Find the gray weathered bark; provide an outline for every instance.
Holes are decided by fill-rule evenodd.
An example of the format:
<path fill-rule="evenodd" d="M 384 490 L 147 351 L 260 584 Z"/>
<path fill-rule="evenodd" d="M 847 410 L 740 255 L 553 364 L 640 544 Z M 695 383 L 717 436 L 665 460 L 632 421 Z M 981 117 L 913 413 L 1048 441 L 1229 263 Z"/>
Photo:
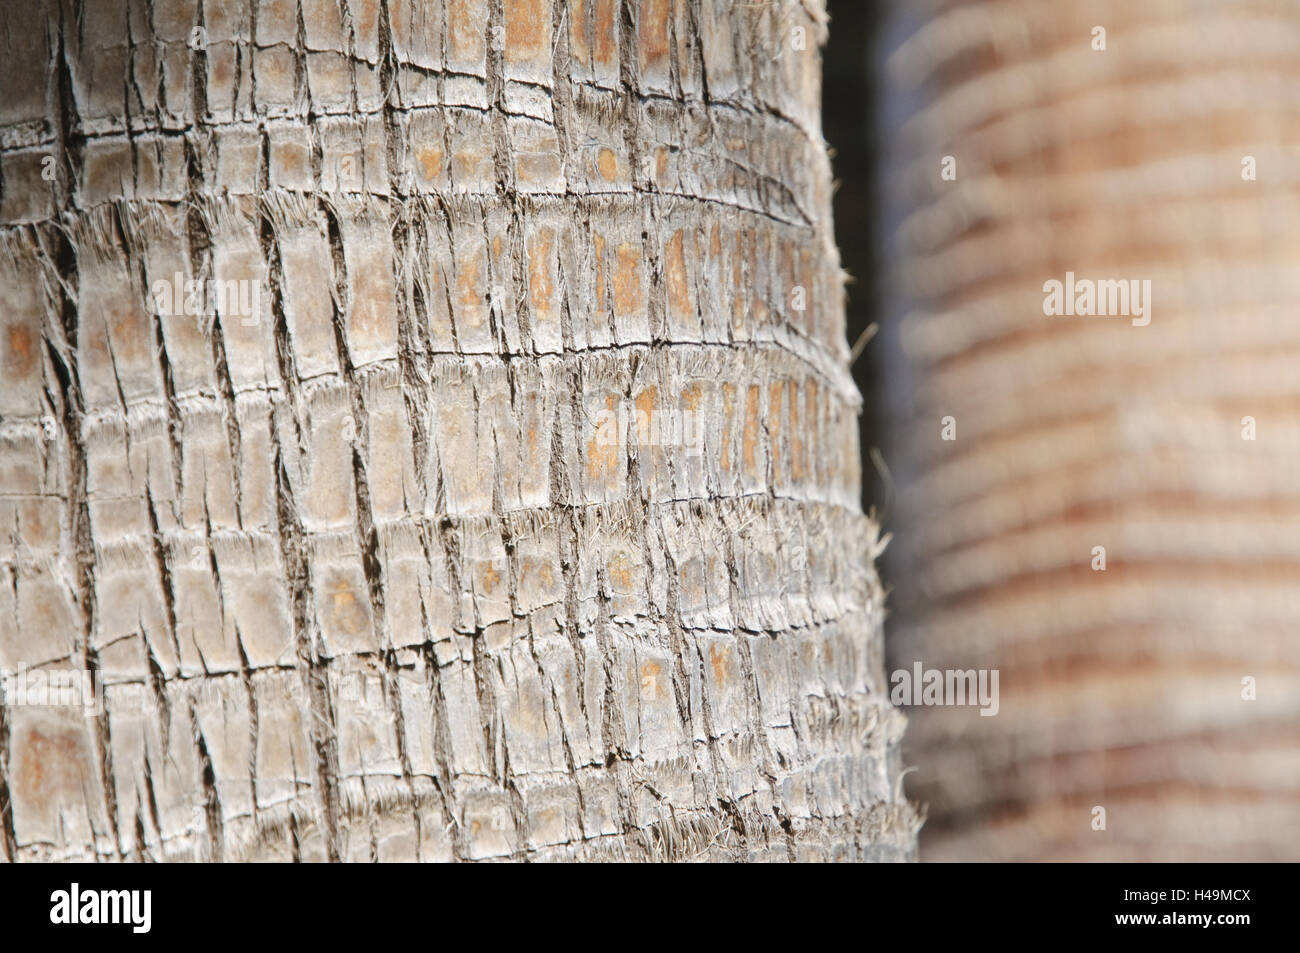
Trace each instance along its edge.
<path fill-rule="evenodd" d="M 818 118 L 822 3 L 407 0 L 44 0 L 0 12 L 5 47 L 0 115 L 0 281 L 6 306 L 0 343 L 0 667 L 88 668 L 104 686 L 104 712 L 6 702 L 0 709 L 0 853 L 9 858 L 404 859 L 557 858 L 907 858 L 918 818 L 895 794 L 901 716 L 887 704 L 882 673 L 878 528 L 859 507 L 858 395 L 847 372 L 839 265 L 829 224 L 829 169 Z M 248 292 L 195 316 L 155 293 L 178 274 Z"/>

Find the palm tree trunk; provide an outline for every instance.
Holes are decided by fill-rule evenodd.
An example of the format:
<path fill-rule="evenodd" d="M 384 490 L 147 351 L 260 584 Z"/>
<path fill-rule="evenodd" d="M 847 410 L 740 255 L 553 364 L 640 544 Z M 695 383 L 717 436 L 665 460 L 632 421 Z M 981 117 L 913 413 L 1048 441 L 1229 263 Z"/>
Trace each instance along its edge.
<path fill-rule="evenodd" d="M 1219 5 L 1183 1 L 1011 3 L 897 3 L 885 43 L 893 288 L 885 364 L 893 396 L 901 547 L 887 578 L 897 579 L 900 622 L 890 635 L 894 666 L 1000 670 L 1001 706 L 996 718 L 959 708 L 924 708 L 913 719 L 908 760 L 920 765 L 912 792 L 931 805 L 921 856 L 934 859 L 1276 860 L 1300 858 L 1300 639 L 1300 500 L 1297 496 L 1300 330 L 1296 323 L 1293 64 L 1300 22 L 1274 3 Z M 1146 315 L 1045 314 L 1047 285 L 1069 274 L 1084 280 L 1151 281 Z"/>
<path fill-rule="evenodd" d="M 908 858 L 918 819 L 896 796 L 900 719 L 883 692 L 878 527 L 860 512 L 856 422 L 861 402 L 847 370 L 841 279 L 829 221 L 830 172 L 819 125 L 822 4 L 587 0 L 269 0 L 258 2 L 47 0 L 4 12 L 6 102 L 0 105 L 3 186 L 0 447 L 0 663 L 6 670 L 87 669 L 104 691 L 102 712 L 7 702 L 0 709 L 0 851 L 12 858 L 391 859 Z M 187 307 L 190 280 L 218 292 Z"/>

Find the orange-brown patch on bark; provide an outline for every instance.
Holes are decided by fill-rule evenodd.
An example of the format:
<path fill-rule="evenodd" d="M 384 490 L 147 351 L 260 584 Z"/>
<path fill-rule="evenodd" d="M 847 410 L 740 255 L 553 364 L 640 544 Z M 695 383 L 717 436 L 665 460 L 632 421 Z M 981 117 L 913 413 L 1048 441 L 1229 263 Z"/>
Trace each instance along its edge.
<path fill-rule="evenodd" d="M 722 448 L 720 466 L 723 471 L 730 472 L 731 468 L 731 436 L 736 392 L 736 388 L 733 384 L 724 382 L 722 387 L 723 393 L 723 423 Z"/>
<path fill-rule="evenodd" d="M 587 3 L 583 0 L 570 4 L 569 12 L 570 22 L 570 54 L 573 60 L 586 65 L 590 65 L 591 59 L 591 47 L 588 41 L 588 24 Z"/>
<path fill-rule="evenodd" d="M 619 457 L 619 446 L 621 435 L 617 435 L 619 439 L 601 441 L 599 429 L 587 443 L 586 463 L 589 476 L 595 481 L 606 482 L 615 471 Z M 615 414 L 617 405 L 615 396 L 611 394 L 606 396 L 606 410 Z"/>
<path fill-rule="evenodd" d="M 764 262 L 765 271 L 772 258 L 773 240 L 772 232 L 768 229 L 763 228 L 758 231 L 750 248 L 750 263 L 751 273 L 757 273 L 758 263 L 760 259 Z M 755 323 L 761 325 L 765 324 L 768 319 L 769 310 L 760 290 L 755 286 L 752 290 L 753 297 L 752 306 Z"/>
<path fill-rule="evenodd" d="M 552 228 L 541 228 L 533 237 L 529 251 L 529 282 L 530 300 L 534 313 L 549 319 L 553 314 L 552 299 L 554 288 L 548 265 L 555 237 Z"/>
<path fill-rule="evenodd" d="M 531 557 L 524 557 L 520 562 L 520 577 L 519 581 L 521 586 L 535 576 L 544 587 L 548 588 L 554 583 L 554 577 L 551 566 L 548 561 Z"/>
<path fill-rule="evenodd" d="M 654 418 L 659 395 L 657 387 L 649 386 L 636 395 L 634 402 L 638 415 L 637 419 L 639 442 L 645 444 L 649 443 L 653 432 Z"/>
<path fill-rule="evenodd" d="M 480 285 L 481 257 L 477 254 L 472 257 L 462 259 L 458 263 L 456 283 L 457 287 L 457 304 L 473 313 L 476 308 L 482 305 L 483 301 Z"/>
<path fill-rule="evenodd" d="M 607 570 L 611 581 L 614 585 L 616 592 L 625 593 L 631 593 L 634 584 L 633 565 L 629 555 L 625 552 L 619 551 L 611 558 L 607 566 Z"/>
<path fill-rule="evenodd" d="M 340 574 L 335 576 L 327 585 L 326 591 L 328 598 L 327 610 L 334 629 L 354 635 L 360 634 L 367 623 L 367 615 L 347 577 Z"/>
<path fill-rule="evenodd" d="M 662 672 L 662 666 L 656 662 L 648 662 L 642 666 L 640 671 L 641 679 L 641 692 L 643 700 L 653 700 L 665 694 L 660 682 L 660 676 Z"/>
<path fill-rule="evenodd" d="M 734 291 L 733 306 L 733 328 L 739 330 L 744 327 L 746 307 L 746 291 L 744 281 L 744 273 L 745 253 L 747 238 L 752 239 L 752 234 L 740 230 L 736 235 L 736 242 L 735 253 L 732 259 L 732 266 L 731 285 Z"/>
<path fill-rule="evenodd" d="M 12 773 L 13 783 L 23 790 L 25 803 L 61 802 L 63 796 L 74 794 L 80 797 L 86 777 L 94 768 L 88 763 L 90 752 L 85 733 L 80 727 L 60 726 L 32 727 L 19 739 L 14 763 L 19 769 Z"/>
<path fill-rule="evenodd" d="M 669 16 L 671 8 L 670 0 L 643 0 L 638 9 L 638 44 L 642 61 L 646 66 L 665 65 L 669 52 Z"/>
<path fill-rule="evenodd" d="M 26 325 L 14 324 L 7 328 L 7 348 L 6 361 L 8 376 L 23 378 L 30 374 L 36 363 L 36 351 L 31 331 Z"/>
<path fill-rule="evenodd" d="M 606 308 L 605 299 L 605 279 L 604 256 L 605 241 L 603 236 L 599 234 L 593 234 L 593 241 L 596 269 L 596 287 L 597 309 L 602 311 Z"/>
<path fill-rule="evenodd" d="M 482 565 L 480 583 L 483 592 L 489 595 L 493 593 L 502 579 L 501 575 L 497 570 L 493 562 L 489 561 L 485 561 Z"/>
<path fill-rule="evenodd" d="M 694 382 L 683 388 L 681 396 L 682 403 L 689 412 L 693 413 L 698 412 L 700 402 L 702 395 L 702 388 L 699 382 Z"/>
<path fill-rule="evenodd" d="M 758 439 L 760 390 L 757 384 L 749 386 L 747 391 L 744 428 L 742 442 L 742 455 L 745 469 L 748 474 L 755 475 L 757 471 L 756 456 L 756 450 Z"/>
<path fill-rule="evenodd" d="M 223 89 L 230 85 L 234 72 L 234 56 L 209 55 L 207 59 L 209 74 L 207 81 L 210 86 L 215 89 Z"/>
<path fill-rule="evenodd" d="M 809 457 L 809 470 L 815 473 L 819 468 L 824 470 L 824 464 L 820 456 L 822 443 L 820 429 L 821 424 L 819 391 L 816 380 L 810 377 L 805 380 L 805 418 L 807 422 L 805 428 Z"/>
<path fill-rule="evenodd" d="M 615 22 L 616 0 L 596 0 L 595 15 L 595 58 L 600 65 L 613 65 L 617 60 Z"/>
<path fill-rule="evenodd" d="M 143 320 L 130 304 L 123 302 L 113 305 L 107 318 L 111 331 L 111 341 L 115 359 L 118 363 L 135 365 L 152 353 L 152 342 L 148 336 L 148 322 Z"/>
<path fill-rule="evenodd" d="M 514 63 L 528 61 L 545 52 L 549 23 L 549 4 L 543 0 L 506 0 L 504 11 L 506 43 L 505 54 L 507 61 Z"/>
<path fill-rule="evenodd" d="M 729 647 L 724 648 L 714 644 L 709 649 L 710 662 L 716 682 L 720 685 L 725 684 L 728 679 L 728 673 L 732 651 Z"/>
<path fill-rule="evenodd" d="M 475 8 L 479 6 L 480 0 L 448 0 L 448 44 L 454 56 L 458 58 L 477 52 L 485 40 L 476 27 L 474 13 Z"/>
<path fill-rule="evenodd" d="M 797 380 L 791 379 L 788 382 L 788 402 L 790 417 L 790 421 L 791 473 L 794 480 L 801 480 L 804 472 L 803 447 L 802 435 L 799 420 L 799 392 Z"/>
<path fill-rule="evenodd" d="M 782 428 L 782 405 L 786 381 L 778 381 L 771 384 L 770 389 L 768 421 L 768 429 L 774 444 L 779 438 Z"/>
<path fill-rule="evenodd" d="M 390 276 L 382 273 L 385 263 L 376 258 L 369 258 L 357 272 L 354 288 L 354 302 L 351 319 L 353 331 L 370 339 L 387 329 L 387 318 L 392 312 L 394 306 L 390 290 Z"/>
<path fill-rule="evenodd" d="M 617 267 L 614 280 L 614 298 L 615 314 L 622 316 L 638 313 L 644 307 L 643 292 L 640 278 L 641 260 L 641 247 L 628 243 L 620 243 L 617 248 Z"/>
<path fill-rule="evenodd" d="M 690 298 L 684 254 L 684 232 L 679 228 L 669 240 L 666 252 L 666 274 L 669 305 L 672 312 L 679 317 L 686 318 L 694 313 L 694 306 Z"/>
<path fill-rule="evenodd" d="M 600 174 L 607 182 L 614 182 L 618 176 L 618 165 L 617 158 L 612 150 L 607 147 L 603 147 L 598 151 L 597 162 L 597 167 Z"/>
<path fill-rule="evenodd" d="M 426 146 L 417 152 L 417 158 L 423 179 L 426 183 L 435 181 L 440 177 L 444 158 L 442 150 L 433 146 Z"/>

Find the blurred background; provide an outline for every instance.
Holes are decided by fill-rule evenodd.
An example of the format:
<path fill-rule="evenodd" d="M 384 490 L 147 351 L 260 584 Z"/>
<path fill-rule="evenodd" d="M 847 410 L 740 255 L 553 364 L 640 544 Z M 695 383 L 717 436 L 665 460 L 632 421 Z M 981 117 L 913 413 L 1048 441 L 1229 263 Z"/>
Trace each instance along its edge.
<path fill-rule="evenodd" d="M 865 397 L 863 449 L 878 448 L 889 475 L 864 464 L 865 506 L 875 506 L 893 537 L 882 572 L 890 589 L 889 669 L 997 669 L 999 714 L 983 718 L 976 707 L 911 707 L 905 749 L 909 796 L 928 805 L 921 860 L 1300 860 L 1300 301 L 1300 5 L 1272 0 L 870 2 L 831 0 L 823 118 L 837 173 L 836 228 L 848 285 L 850 341 L 880 325 L 853 368 Z M 1045 315 L 1044 282 L 1077 279 L 1151 282 L 1146 315 Z"/>

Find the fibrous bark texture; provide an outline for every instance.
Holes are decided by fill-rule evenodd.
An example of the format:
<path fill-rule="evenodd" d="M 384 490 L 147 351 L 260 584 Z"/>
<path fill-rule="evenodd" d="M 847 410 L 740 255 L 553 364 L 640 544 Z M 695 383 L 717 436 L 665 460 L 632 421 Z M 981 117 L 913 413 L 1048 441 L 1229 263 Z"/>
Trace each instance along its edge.
<path fill-rule="evenodd" d="M 829 221 L 829 167 L 819 125 L 821 2 L 461 0 L 43 0 L 3 9 L 0 398 L 0 666 L 90 670 L 103 690 L 102 712 L 7 702 L 0 709 L 0 855 L 10 858 L 298 859 L 907 858 L 918 818 L 896 795 L 898 715 L 883 692 L 878 527 L 862 514 L 856 422 L 861 400 L 847 372 L 841 279 Z"/>
<path fill-rule="evenodd" d="M 917 795 L 931 806 L 922 859 L 1297 859 L 1300 855 L 1300 500 L 1296 492 L 1300 455 L 1300 327 L 1297 323 L 1296 56 L 1300 27 L 1293 5 L 1262 1 L 1227 5 L 1177 1 L 1001 2 L 897 4 L 885 42 L 893 294 L 886 368 L 895 404 L 900 560 L 892 569 L 901 617 L 893 665 L 1000 670 L 1001 706 L 995 718 L 959 707 L 918 708 L 909 735 Z M 1045 284 L 1069 273 L 1078 279 L 1152 282 L 1147 315 L 1046 314 Z"/>

